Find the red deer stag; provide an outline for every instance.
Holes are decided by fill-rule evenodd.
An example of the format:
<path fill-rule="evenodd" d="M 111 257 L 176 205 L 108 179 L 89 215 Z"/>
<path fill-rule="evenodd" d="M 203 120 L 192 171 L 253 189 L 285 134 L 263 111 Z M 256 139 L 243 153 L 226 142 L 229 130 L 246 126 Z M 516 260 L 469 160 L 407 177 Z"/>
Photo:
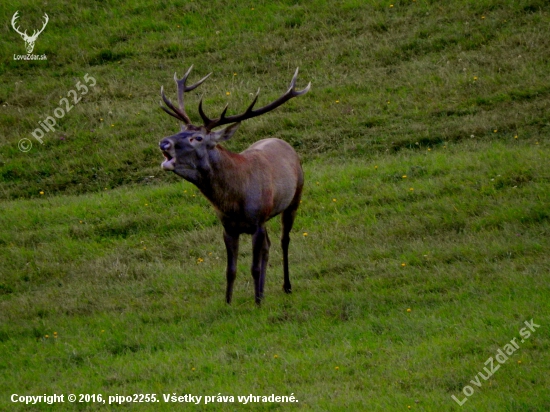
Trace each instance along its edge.
<path fill-rule="evenodd" d="M 288 250 L 291 230 L 300 201 L 304 179 L 299 157 L 289 144 L 277 138 L 269 138 L 258 141 L 239 154 L 233 153 L 218 144 L 230 139 L 237 130 L 241 121 L 267 113 L 294 97 L 302 95 L 309 91 L 311 84 L 297 92 L 295 85 L 298 73 L 297 69 L 287 92 L 271 103 L 258 109 L 254 109 L 260 90 L 243 114 L 226 116 L 227 104 L 219 118 L 211 119 L 204 113 L 201 100 L 198 108 L 203 121 L 203 126 L 194 126 L 184 109 L 184 93 L 193 90 L 205 81 L 211 73 L 191 86 L 186 86 L 186 81 L 191 71 L 192 65 L 182 79 L 174 78 L 177 85 L 179 109 L 174 106 L 161 89 L 161 96 L 167 107 L 161 106 L 163 110 L 183 123 L 180 133 L 162 139 L 159 144 L 165 159 L 161 166 L 165 170 L 173 172 L 195 185 L 213 205 L 224 229 L 224 240 L 227 252 L 226 287 L 226 302 L 231 303 L 233 287 L 236 276 L 239 240 L 241 233 L 251 234 L 253 242 L 253 258 L 251 270 L 255 289 L 255 301 L 259 306 L 263 297 L 265 277 L 269 253 L 270 242 L 265 225 L 267 221 L 277 215 L 282 214 L 282 239 L 284 281 L 283 288 L 286 293 L 291 293 L 291 284 L 289 278 Z M 216 127 L 231 124 L 220 131 L 212 131 Z"/>

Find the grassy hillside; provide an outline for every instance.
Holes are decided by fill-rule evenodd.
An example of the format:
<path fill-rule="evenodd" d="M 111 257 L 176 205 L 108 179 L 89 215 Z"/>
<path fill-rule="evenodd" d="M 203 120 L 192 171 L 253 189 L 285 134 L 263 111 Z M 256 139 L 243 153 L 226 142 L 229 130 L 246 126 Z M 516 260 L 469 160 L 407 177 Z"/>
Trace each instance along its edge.
<path fill-rule="evenodd" d="M 0 410 L 178 410 L 186 405 L 164 402 L 162 394 L 234 396 L 236 402 L 189 406 L 197 410 L 398 410 L 545 411 L 550 409 L 548 368 L 550 343 L 550 179 L 548 174 L 550 81 L 550 5 L 545 1 L 279 1 L 275 2 L 193 1 L 65 2 L 54 0 L 46 4 L 6 1 L 0 8 L 0 220 Z M 212 71 L 212 77 L 186 100 L 189 114 L 198 122 L 197 103 L 202 96 L 208 114 L 217 115 L 228 102 L 232 114 L 244 109 L 259 86 L 261 105 L 285 91 L 296 66 L 300 67 L 298 88 L 312 81 L 312 91 L 267 115 L 244 123 L 227 147 L 237 152 L 262 137 L 275 136 L 290 142 L 302 157 L 307 182 L 291 241 L 292 296 L 283 294 L 278 218 L 268 225 L 273 243 L 263 307 L 255 308 L 250 273 L 250 241 L 243 239 L 233 306 L 224 305 L 225 255 L 220 226 L 209 204 L 192 185 L 160 169 L 159 140 L 180 127 L 158 108 L 160 85 L 174 98 L 173 72 L 180 76 L 193 63 L 192 81 Z M 25 405 L 10 402 L 11 395 L 55 394 L 155 395 L 161 402 L 117 407 L 97 402 Z M 12 57 L 25 52 L 23 40 L 11 29 L 10 20 L 17 9 L 22 30 L 39 28 L 44 12 L 51 18 L 32 53 L 47 55 L 47 61 L 20 61 Z M 89 76 L 97 81 L 81 99 L 39 143 L 32 133 Z M 519 346 L 487 381 L 479 377 L 487 361 L 514 338 Z M 237 395 L 295 395 L 298 403 L 239 403 Z M 523 329 L 531 318 L 538 326 L 527 338 Z M 28 153 L 18 149 L 21 138 L 33 143 Z"/>

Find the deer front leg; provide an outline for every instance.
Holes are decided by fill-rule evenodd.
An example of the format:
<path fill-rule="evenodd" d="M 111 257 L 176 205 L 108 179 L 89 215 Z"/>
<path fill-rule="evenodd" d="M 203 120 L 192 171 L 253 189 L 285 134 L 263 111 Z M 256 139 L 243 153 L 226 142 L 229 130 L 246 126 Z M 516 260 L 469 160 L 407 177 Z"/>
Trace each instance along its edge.
<path fill-rule="evenodd" d="M 269 253 L 270 242 L 268 237 L 266 228 L 264 226 L 260 226 L 254 234 L 252 239 L 253 243 L 253 261 L 251 270 L 255 288 L 255 301 L 257 305 L 260 305 L 263 298 L 263 294 L 265 279 L 265 275 Z"/>
<path fill-rule="evenodd" d="M 264 288 L 266 273 L 268 263 L 269 255 L 269 251 L 271 244 L 267 231 L 266 229 L 265 231 L 265 237 L 263 251 L 263 257 L 261 262 L 260 277 L 260 291 L 262 298 L 264 293 Z"/>
<path fill-rule="evenodd" d="M 230 235 L 224 229 L 224 240 L 226 248 L 227 254 L 227 262 L 226 277 L 227 281 L 226 296 L 226 301 L 229 305 L 232 299 L 232 295 L 234 282 L 236 277 L 237 265 L 239 242 L 239 235 Z"/>

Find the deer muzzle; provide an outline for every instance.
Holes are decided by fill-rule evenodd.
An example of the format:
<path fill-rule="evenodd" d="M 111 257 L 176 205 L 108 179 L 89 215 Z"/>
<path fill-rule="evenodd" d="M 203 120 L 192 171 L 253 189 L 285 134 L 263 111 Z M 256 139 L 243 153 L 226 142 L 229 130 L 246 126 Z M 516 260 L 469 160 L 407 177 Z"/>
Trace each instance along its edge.
<path fill-rule="evenodd" d="M 169 141 L 164 140 L 160 142 L 159 146 L 165 158 L 160 167 L 165 170 L 170 171 L 174 170 L 175 166 L 175 155 L 172 143 Z"/>

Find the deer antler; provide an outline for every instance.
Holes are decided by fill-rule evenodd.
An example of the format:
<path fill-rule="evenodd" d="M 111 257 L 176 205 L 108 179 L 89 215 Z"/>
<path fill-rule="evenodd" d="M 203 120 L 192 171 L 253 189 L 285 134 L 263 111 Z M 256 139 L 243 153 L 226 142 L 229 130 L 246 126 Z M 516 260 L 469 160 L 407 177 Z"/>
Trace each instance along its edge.
<path fill-rule="evenodd" d="M 13 29 L 24 38 L 26 38 L 29 36 L 26 34 L 26 30 L 24 33 L 20 31 L 18 27 L 16 27 L 16 20 L 19 18 L 18 13 L 20 12 L 16 11 L 13 16 L 11 22 Z"/>
<path fill-rule="evenodd" d="M 24 31 L 26 32 L 21 32 L 17 26 L 16 28 L 16 20 L 19 18 L 18 11 L 16 11 L 13 16 L 11 21 L 12 25 L 12 26 L 16 32 L 22 36 L 26 41 L 31 41 L 36 39 L 42 32 L 45 28 L 49 20 L 49 16 L 45 13 L 43 17 L 44 17 L 45 21 L 44 20 L 43 26 L 38 32 L 34 30 L 32 35 L 28 37 L 26 30 Z"/>
<path fill-rule="evenodd" d="M 253 108 L 257 101 L 260 90 L 259 88 L 252 102 L 245 111 L 245 112 L 239 115 L 225 116 L 228 106 L 226 105 L 219 118 L 213 119 L 208 118 L 202 108 L 202 98 L 199 104 L 199 112 L 203 120 L 206 129 L 211 130 L 216 127 L 231 123 L 235 123 L 258 116 L 273 110 L 292 98 L 305 94 L 310 90 L 311 82 L 302 90 L 298 91 L 295 88 L 299 68 L 297 68 L 291 81 L 289 89 L 281 97 L 269 104 L 253 111 Z"/>
<path fill-rule="evenodd" d="M 45 13 L 43 17 L 44 17 L 45 21 L 44 20 L 43 26 L 37 33 L 36 30 L 33 31 L 33 35 L 31 37 L 32 39 L 36 39 L 45 28 L 48 22 L 49 22 L 49 18 L 47 14 Z"/>
<path fill-rule="evenodd" d="M 162 85 L 161 88 L 161 95 L 163 100 L 166 105 L 170 110 L 165 107 L 161 105 L 161 107 L 165 112 L 188 125 L 192 123 L 188 115 L 186 114 L 184 104 L 184 100 L 183 96 L 185 92 L 191 91 L 203 83 L 212 73 L 210 73 L 204 77 L 196 83 L 190 86 L 185 85 L 187 79 L 193 67 L 193 64 L 185 74 L 182 79 L 178 80 L 176 72 L 174 75 L 174 79 L 176 83 L 178 92 L 178 97 L 179 109 L 174 106 L 170 100 L 166 97 Z"/>

